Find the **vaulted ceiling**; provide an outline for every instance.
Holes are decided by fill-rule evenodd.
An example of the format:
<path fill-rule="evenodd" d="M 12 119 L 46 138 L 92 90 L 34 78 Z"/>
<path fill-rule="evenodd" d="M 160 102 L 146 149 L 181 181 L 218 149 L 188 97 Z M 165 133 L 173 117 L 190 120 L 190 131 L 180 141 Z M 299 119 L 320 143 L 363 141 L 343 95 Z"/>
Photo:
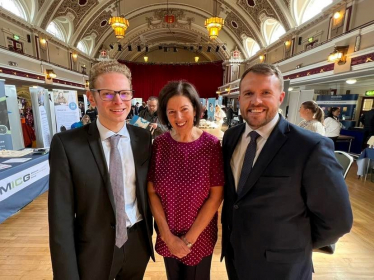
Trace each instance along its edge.
<path fill-rule="evenodd" d="M 213 41 L 209 39 L 207 31 L 204 26 L 204 21 L 213 15 L 213 0 L 183 0 L 179 1 L 141 0 L 120 0 L 120 13 L 129 20 L 130 26 L 126 32 L 125 38 L 118 41 L 115 37 L 112 29 L 107 23 L 110 16 L 117 14 L 116 0 L 24 0 L 30 7 L 34 7 L 33 25 L 45 30 L 50 22 L 54 21 L 64 28 L 68 44 L 75 47 L 82 40 L 91 46 L 90 56 L 97 57 L 99 52 L 102 47 L 114 46 L 112 52 L 114 57 L 127 60 L 136 60 L 139 56 L 144 55 L 144 46 L 149 46 L 149 52 L 160 51 L 159 46 L 176 47 L 181 50 L 193 46 L 195 51 L 198 45 L 202 46 L 201 54 L 209 61 L 229 59 L 231 52 L 237 47 L 242 53 L 243 58 L 249 57 L 243 44 L 246 38 L 251 38 L 258 43 L 261 48 L 267 45 L 261 31 L 261 25 L 267 19 L 273 19 L 279 22 L 286 31 L 296 26 L 290 10 L 291 0 L 218 0 L 218 14 L 225 19 L 225 24 L 217 39 Z M 174 15 L 176 20 L 173 24 L 166 24 L 163 20 L 168 8 L 168 13 Z M 133 52 L 128 51 L 126 46 L 132 44 Z M 142 48 L 142 53 L 135 50 L 139 44 Z M 119 43 L 124 47 L 120 52 L 117 47 Z M 212 52 L 207 51 L 208 46 L 212 46 Z M 219 51 L 215 52 L 216 46 L 220 46 Z"/>

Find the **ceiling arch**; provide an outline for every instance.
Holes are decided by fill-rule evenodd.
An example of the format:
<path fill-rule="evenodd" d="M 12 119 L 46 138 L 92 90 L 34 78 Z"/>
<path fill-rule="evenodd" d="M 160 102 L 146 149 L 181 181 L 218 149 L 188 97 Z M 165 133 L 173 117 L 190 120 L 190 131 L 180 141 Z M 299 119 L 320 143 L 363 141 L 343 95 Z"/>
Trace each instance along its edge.
<path fill-rule="evenodd" d="M 215 55 L 203 52 L 208 59 L 228 59 L 231 51 L 237 48 L 242 52 L 244 58 L 248 58 L 246 43 L 246 38 L 251 38 L 262 48 L 266 47 L 267 43 L 262 33 L 262 24 L 261 15 L 278 21 L 284 28 L 286 32 L 296 27 L 296 21 L 294 17 L 293 4 L 296 0 L 218 0 L 218 15 L 225 19 L 225 25 L 221 31 L 217 40 L 213 42 L 209 41 L 207 32 L 204 26 L 205 19 L 213 15 L 213 1 L 189 0 L 169 1 L 168 6 L 169 12 L 178 14 L 177 18 L 178 24 L 171 25 L 167 28 L 162 24 L 163 14 L 166 10 L 166 0 L 120 0 L 121 13 L 131 22 L 125 38 L 121 41 L 121 45 L 138 40 L 149 42 L 152 46 L 160 43 L 167 44 L 198 44 L 201 40 L 201 44 L 225 45 L 227 50 L 221 50 Z M 97 57 L 99 49 L 112 43 L 119 41 L 113 36 L 113 31 L 107 23 L 110 16 L 117 14 L 116 0 L 20 0 L 28 3 L 35 15 L 31 23 L 37 28 L 46 29 L 49 23 L 57 19 L 67 18 L 71 24 L 67 44 L 74 48 L 82 40 L 90 40 L 92 44 L 92 50 L 90 54 L 92 58 Z M 114 54 L 121 59 L 135 57 L 123 51 Z M 300 4 L 302 1 L 306 3 L 310 0 L 297 0 Z"/>

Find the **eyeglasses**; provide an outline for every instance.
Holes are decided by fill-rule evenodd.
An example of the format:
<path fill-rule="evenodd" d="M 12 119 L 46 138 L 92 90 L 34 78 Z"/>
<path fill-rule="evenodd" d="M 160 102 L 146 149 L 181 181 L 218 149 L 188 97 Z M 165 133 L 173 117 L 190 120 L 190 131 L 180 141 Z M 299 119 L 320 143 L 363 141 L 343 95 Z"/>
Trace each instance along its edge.
<path fill-rule="evenodd" d="M 133 90 L 123 90 L 117 91 L 106 89 L 91 89 L 91 91 L 97 91 L 100 97 L 103 101 L 111 101 L 115 98 L 116 94 L 118 94 L 121 100 L 124 101 L 128 101 L 132 99 L 135 91 Z"/>

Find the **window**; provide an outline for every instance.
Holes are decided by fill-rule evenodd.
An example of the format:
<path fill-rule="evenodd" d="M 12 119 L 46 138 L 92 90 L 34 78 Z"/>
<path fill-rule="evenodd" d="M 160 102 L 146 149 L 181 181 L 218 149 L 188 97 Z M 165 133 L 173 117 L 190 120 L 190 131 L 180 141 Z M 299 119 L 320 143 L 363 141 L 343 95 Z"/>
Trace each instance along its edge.
<path fill-rule="evenodd" d="M 79 43 L 78 41 L 77 47 L 79 50 L 86 54 L 88 54 L 88 48 L 86 43 L 81 41 Z"/>
<path fill-rule="evenodd" d="M 27 21 L 27 17 L 25 11 L 19 1 L 15 0 L 0 0 L 0 6 L 4 9 L 5 9 L 21 18 L 22 18 Z"/>
<path fill-rule="evenodd" d="M 55 22 L 51 22 L 48 26 L 46 30 L 46 31 L 62 41 L 66 42 L 65 41 L 65 37 L 64 34 L 62 30 Z"/>
<path fill-rule="evenodd" d="M 256 54 L 260 49 L 260 47 L 256 41 L 255 41 L 251 38 L 247 38 L 245 42 L 245 47 L 249 57 L 250 57 Z"/>
<path fill-rule="evenodd" d="M 263 33 L 266 41 L 268 45 L 269 45 L 277 40 L 284 34 L 285 34 L 285 30 L 281 24 L 277 21 L 273 19 L 268 19 L 264 22 L 263 27 Z"/>
<path fill-rule="evenodd" d="M 314 17 L 322 11 L 322 9 L 329 5 L 334 1 L 332 0 L 298 0 L 294 1 L 294 12 L 296 21 L 299 25 L 309 20 Z"/>

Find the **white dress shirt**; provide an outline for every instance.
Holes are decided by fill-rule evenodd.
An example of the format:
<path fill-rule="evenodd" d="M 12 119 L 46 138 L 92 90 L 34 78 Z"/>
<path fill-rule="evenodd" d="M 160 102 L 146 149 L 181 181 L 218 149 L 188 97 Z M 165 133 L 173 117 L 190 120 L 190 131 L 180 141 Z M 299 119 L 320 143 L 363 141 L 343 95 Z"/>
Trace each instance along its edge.
<path fill-rule="evenodd" d="M 246 127 L 244 132 L 238 142 L 233 153 L 230 163 L 234 178 L 235 182 L 235 188 L 236 190 L 238 185 L 243 165 L 245 155 L 247 147 L 251 140 L 249 134 L 253 129 L 246 122 Z M 256 154 L 253 162 L 253 166 L 254 166 L 266 142 L 278 121 L 279 119 L 279 114 L 275 114 L 277 115 L 267 124 L 255 130 L 260 136 L 257 139 Z"/>
<path fill-rule="evenodd" d="M 143 219 L 138 209 L 137 203 L 136 192 L 136 185 L 135 166 L 133 154 L 131 146 L 130 137 L 129 133 L 125 124 L 117 134 L 103 126 L 100 122 L 98 117 L 97 121 L 97 125 L 100 135 L 102 145 L 105 156 L 108 169 L 109 170 L 110 157 L 110 153 L 111 149 L 110 142 L 108 138 L 116 134 L 121 135 L 121 137 L 118 145 L 118 149 L 121 155 L 121 159 L 123 168 L 124 195 L 125 203 L 125 211 L 127 215 L 126 226 L 130 227 L 136 223 Z"/>

